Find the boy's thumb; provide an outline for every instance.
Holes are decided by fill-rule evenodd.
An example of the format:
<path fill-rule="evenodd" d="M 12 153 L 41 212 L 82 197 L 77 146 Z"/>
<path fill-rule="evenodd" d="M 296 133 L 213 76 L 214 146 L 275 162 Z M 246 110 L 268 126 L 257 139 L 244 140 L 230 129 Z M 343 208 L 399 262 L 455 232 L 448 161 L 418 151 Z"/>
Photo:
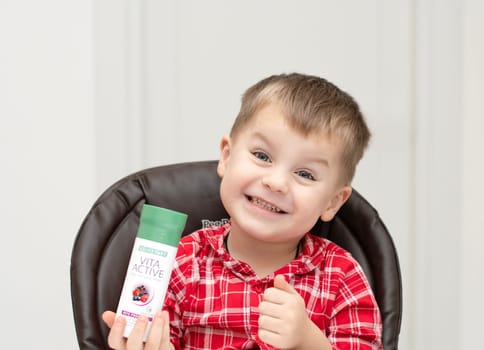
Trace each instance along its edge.
<path fill-rule="evenodd" d="M 274 287 L 281 290 L 285 291 L 289 293 L 294 293 L 298 294 L 296 290 L 288 283 L 283 275 L 276 275 L 274 281 Z"/>
<path fill-rule="evenodd" d="M 106 325 L 110 328 L 113 326 L 116 316 L 117 315 L 113 312 L 109 311 L 106 311 L 102 313 L 102 318 Z"/>

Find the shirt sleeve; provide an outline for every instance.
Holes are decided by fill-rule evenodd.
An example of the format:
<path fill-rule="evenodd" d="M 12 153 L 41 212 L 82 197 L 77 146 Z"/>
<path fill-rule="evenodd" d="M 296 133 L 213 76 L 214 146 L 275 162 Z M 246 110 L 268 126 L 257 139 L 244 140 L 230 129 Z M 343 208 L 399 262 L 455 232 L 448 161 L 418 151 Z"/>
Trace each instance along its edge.
<path fill-rule="evenodd" d="M 330 322 L 328 338 L 332 345 L 334 350 L 379 350 L 383 349 L 381 337 L 382 337 L 382 323 L 379 309 L 369 284 L 360 265 L 350 256 L 342 268 L 342 278 L 340 281 L 339 287 L 335 294 L 335 299 Z"/>

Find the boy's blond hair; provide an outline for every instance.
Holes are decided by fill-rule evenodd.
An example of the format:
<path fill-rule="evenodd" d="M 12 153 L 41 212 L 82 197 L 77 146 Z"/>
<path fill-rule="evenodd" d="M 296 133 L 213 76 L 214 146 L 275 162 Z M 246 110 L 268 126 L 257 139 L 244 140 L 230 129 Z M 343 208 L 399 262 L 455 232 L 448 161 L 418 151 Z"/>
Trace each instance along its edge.
<path fill-rule="evenodd" d="M 230 135 L 235 138 L 238 133 L 252 118 L 259 110 L 270 104 L 276 104 L 287 119 L 291 126 L 305 135 L 323 131 L 330 137 L 337 137 L 342 143 L 342 180 L 345 185 L 349 185 L 354 177 L 356 167 L 361 158 L 368 144 L 371 135 L 357 103 L 351 96 L 323 78 L 304 74 L 292 73 L 271 76 L 262 80 L 251 87 L 243 94 L 240 111 L 232 127 Z"/>

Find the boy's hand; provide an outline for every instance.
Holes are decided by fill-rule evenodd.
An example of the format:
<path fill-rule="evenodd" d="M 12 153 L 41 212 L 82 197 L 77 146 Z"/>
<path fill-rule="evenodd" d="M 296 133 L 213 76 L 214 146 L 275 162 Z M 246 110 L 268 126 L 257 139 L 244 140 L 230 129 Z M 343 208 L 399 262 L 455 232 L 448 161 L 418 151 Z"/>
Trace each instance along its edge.
<path fill-rule="evenodd" d="M 116 313 L 109 311 L 105 311 L 102 316 L 103 320 L 110 329 L 108 337 L 108 344 L 112 349 L 121 350 L 174 350 L 174 346 L 170 343 L 169 324 L 169 317 L 166 311 L 160 311 L 155 314 L 151 328 L 146 343 L 143 342 L 143 337 L 149 320 L 143 316 L 139 317 L 128 338 L 124 338 L 123 334 L 126 323 L 125 317 L 116 317 Z"/>
<path fill-rule="evenodd" d="M 330 350 L 332 347 L 324 333 L 311 321 L 307 314 L 304 300 L 298 293 L 285 279 L 282 275 L 277 275 L 274 280 L 274 287 L 267 289 L 264 293 L 264 299 L 259 306 L 259 338 L 266 343 L 280 349 L 299 349 L 310 350 L 315 349 Z"/>
<path fill-rule="evenodd" d="M 259 306 L 259 338 L 263 341 L 277 348 L 284 349 L 290 349 L 297 348 L 302 345 L 305 335 L 305 330 L 309 329 L 312 323 L 307 314 L 304 301 L 298 293 L 285 279 L 282 275 L 277 275 L 274 280 L 274 287 L 267 289 L 264 293 L 264 299 Z"/>

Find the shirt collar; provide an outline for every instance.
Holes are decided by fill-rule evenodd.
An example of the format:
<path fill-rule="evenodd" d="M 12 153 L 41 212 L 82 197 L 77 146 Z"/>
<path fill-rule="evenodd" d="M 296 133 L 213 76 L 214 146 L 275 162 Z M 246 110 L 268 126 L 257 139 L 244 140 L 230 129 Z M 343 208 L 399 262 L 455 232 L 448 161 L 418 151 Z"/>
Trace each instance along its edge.
<path fill-rule="evenodd" d="M 277 274 L 285 274 L 289 281 L 294 275 L 302 275 L 310 272 L 320 265 L 324 255 L 324 251 L 326 244 L 326 240 L 308 233 L 303 236 L 301 243 L 301 249 L 298 257 L 288 264 L 274 273 Z M 244 262 L 239 261 L 231 257 L 226 250 L 224 244 L 224 240 L 230 231 L 231 225 L 230 221 L 222 226 L 208 228 L 207 237 L 209 243 L 214 251 L 215 255 L 224 261 L 224 265 L 231 270 L 235 274 L 244 280 L 257 278 L 251 267 Z"/>

